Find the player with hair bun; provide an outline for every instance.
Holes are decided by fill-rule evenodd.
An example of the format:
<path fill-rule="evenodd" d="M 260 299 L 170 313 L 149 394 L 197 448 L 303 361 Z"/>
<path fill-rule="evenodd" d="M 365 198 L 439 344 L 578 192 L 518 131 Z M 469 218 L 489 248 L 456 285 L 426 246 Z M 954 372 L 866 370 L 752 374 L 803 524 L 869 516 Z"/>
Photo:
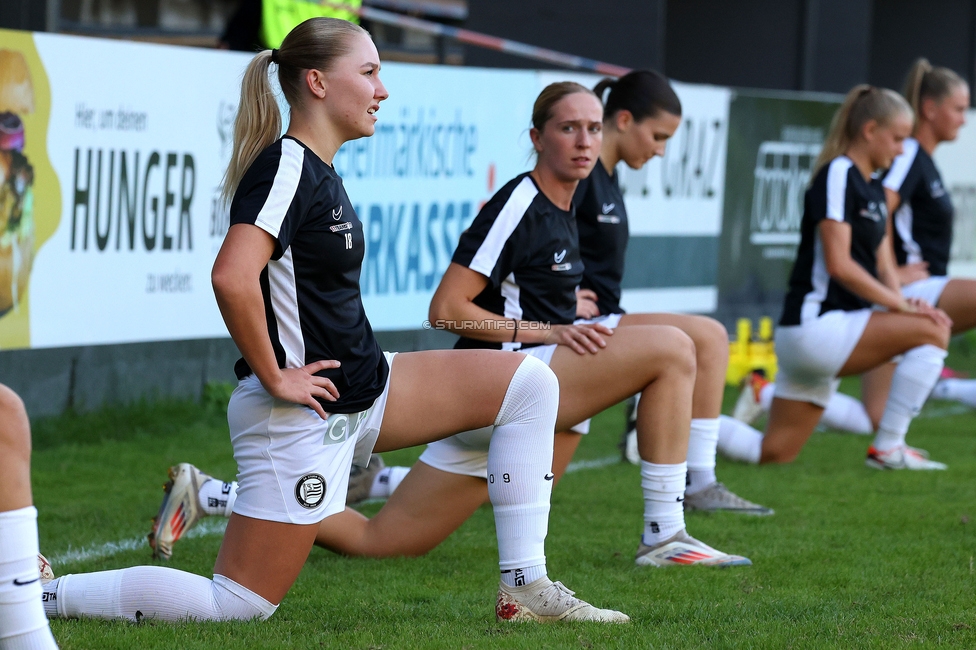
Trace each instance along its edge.
<path fill-rule="evenodd" d="M 895 91 L 860 85 L 850 91 L 834 118 L 805 197 L 800 243 L 775 341 L 780 369 L 765 436 L 742 422 L 720 429 L 719 450 L 731 458 L 752 463 L 784 463 L 794 461 L 819 421 L 841 377 L 860 374 L 883 365 L 901 354 L 876 436 L 867 453 L 867 465 L 875 468 L 926 470 L 944 469 L 946 465 L 930 460 L 925 452 L 905 444 L 906 431 L 942 372 L 952 322 L 946 314 L 918 297 L 903 297 L 887 231 L 886 194 L 877 170 L 890 168 L 912 130 L 912 108 Z"/>
<path fill-rule="evenodd" d="M 729 350 L 727 332 L 721 323 L 706 316 L 660 313 L 625 313 L 620 304 L 625 255 L 629 237 L 627 213 L 616 170 L 620 161 L 633 169 L 641 169 L 651 158 L 664 155 L 667 142 L 679 126 L 682 112 L 680 100 L 666 78 L 655 71 L 637 69 L 617 79 L 605 78 L 593 90 L 601 98 L 606 94 L 600 159 L 589 176 L 581 182 L 574 196 L 582 259 L 584 267 L 577 315 L 598 322 L 614 322 L 624 326 L 634 324 L 667 325 L 676 327 L 689 336 L 695 344 L 696 368 L 688 451 L 688 476 L 684 505 L 687 510 L 728 511 L 757 515 L 773 514 L 772 510 L 739 497 L 717 480 L 715 471 L 719 424 Z M 572 455 L 559 449 L 575 450 L 587 426 L 556 434 L 556 458 Z M 636 427 L 630 426 L 624 443 L 625 455 L 633 464 L 639 464 Z M 636 413 L 637 403 L 630 408 Z"/>

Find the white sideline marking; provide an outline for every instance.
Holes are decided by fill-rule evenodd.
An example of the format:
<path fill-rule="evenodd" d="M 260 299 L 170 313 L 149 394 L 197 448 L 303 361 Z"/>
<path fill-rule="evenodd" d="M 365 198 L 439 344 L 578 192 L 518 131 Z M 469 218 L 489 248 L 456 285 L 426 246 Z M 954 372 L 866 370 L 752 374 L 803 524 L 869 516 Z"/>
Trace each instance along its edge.
<path fill-rule="evenodd" d="M 58 566 L 88 561 L 113 556 L 121 552 L 136 550 L 148 546 L 147 536 L 141 536 L 113 542 L 91 545 L 77 549 L 70 548 L 62 553 L 53 555 L 48 558 L 53 566 Z M 185 534 L 183 538 L 194 538 L 218 534 L 223 534 L 227 524 L 227 519 L 214 517 L 205 519 Z"/>
<path fill-rule="evenodd" d="M 52 565 L 59 567 L 72 564 L 110 557 L 122 552 L 136 550 L 148 546 L 147 536 L 143 535 L 123 540 L 92 545 L 76 549 L 71 548 L 61 553 L 53 555 L 48 558 Z M 208 517 L 203 520 L 182 537 L 187 538 L 194 538 L 212 535 L 223 534 L 227 524 L 227 519 L 220 517 Z M 621 462 L 620 455 L 615 455 L 597 459 L 577 461 L 569 464 L 565 473 L 572 473 L 584 470 L 601 468 Z M 361 502 L 365 504 L 386 501 L 383 499 L 372 499 Z"/>

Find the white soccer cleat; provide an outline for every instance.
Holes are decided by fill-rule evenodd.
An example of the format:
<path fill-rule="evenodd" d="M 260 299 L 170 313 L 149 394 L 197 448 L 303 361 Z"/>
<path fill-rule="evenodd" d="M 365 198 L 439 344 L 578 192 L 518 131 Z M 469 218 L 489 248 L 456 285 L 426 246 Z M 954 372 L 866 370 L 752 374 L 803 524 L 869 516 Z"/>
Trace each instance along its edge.
<path fill-rule="evenodd" d="M 37 555 L 39 575 L 40 573 L 40 584 L 43 586 L 55 579 L 55 575 L 51 564 L 46 557 L 39 553 Z"/>
<path fill-rule="evenodd" d="M 724 511 L 750 515 L 763 516 L 773 515 L 774 511 L 770 508 L 751 502 L 733 493 L 722 482 L 715 482 L 699 492 L 692 494 L 686 493 L 683 504 L 686 511 L 696 510 L 709 512 Z"/>
<path fill-rule="evenodd" d="M 642 459 L 639 454 L 638 445 L 638 441 L 636 429 L 632 429 L 625 435 L 624 448 L 624 457 L 626 461 L 634 465 L 640 465 Z"/>
<path fill-rule="evenodd" d="M 560 582 L 553 582 L 546 576 L 524 586 L 512 587 L 500 582 L 496 605 L 496 618 L 499 622 L 506 621 L 516 622 L 529 621 L 540 622 L 589 621 L 611 623 L 625 623 L 631 621 L 627 615 L 617 611 L 597 608 L 575 597 L 574 592 L 568 589 Z"/>
<path fill-rule="evenodd" d="M 743 379 L 741 392 L 737 400 L 732 416 L 735 419 L 751 425 L 765 413 L 760 400 L 760 394 L 763 388 L 770 383 L 762 371 L 753 370 Z"/>
<path fill-rule="evenodd" d="M 726 554 L 703 543 L 687 534 L 686 530 L 682 530 L 655 547 L 645 545 L 642 540 L 636 556 L 635 563 L 640 566 L 647 566 L 664 567 L 682 565 L 695 565 L 719 567 L 742 566 L 748 566 L 752 564 L 751 560 L 742 556 Z"/>
<path fill-rule="evenodd" d="M 378 473 L 385 468 L 385 464 L 381 456 L 377 454 L 371 454 L 368 467 L 364 468 L 353 465 L 351 469 L 347 488 L 346 505 L 355 505 L 369 498 L 373 483 Z"/>
<path fill-rule="evenodd" d="M 148 536 L 149 545 L 153 550 L 153 557 L 166 560 L 172 559 L 173 545 L 206 514 L 199 505 L 199 488 L 206 482 L 213 479 L 189 463 L 181 463 L 168 469 L 170 479 L 163 487 L 165 494 L 157 516 L 153 520 L 152 529 Z"/>
<path fill-rule="evenodd" d="M 869 467 L 877 469 L 890 469 L 897 470 L 901 469 L 918 470 L 946 470 L 948 465 L 928 459 L 928 452 L 904 445 L 885 451 L 879 451 L 874 446 L 869 447 L 865 464 Z"/>

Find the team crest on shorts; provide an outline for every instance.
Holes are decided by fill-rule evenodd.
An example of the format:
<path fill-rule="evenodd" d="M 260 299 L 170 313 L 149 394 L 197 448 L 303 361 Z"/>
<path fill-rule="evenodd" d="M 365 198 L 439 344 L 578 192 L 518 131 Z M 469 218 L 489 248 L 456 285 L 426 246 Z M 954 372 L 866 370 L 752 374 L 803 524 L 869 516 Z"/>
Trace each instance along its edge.
<path fill-rule="evenodd" d="M 300 505 L 307 509 L 313 509 L 319 506 L 324 500 L 326 493 L 326 483 L 324 478 L 320 474 L 314 473 L 305 475 L 296 483 L 295 494 L 297 500 Z"/>

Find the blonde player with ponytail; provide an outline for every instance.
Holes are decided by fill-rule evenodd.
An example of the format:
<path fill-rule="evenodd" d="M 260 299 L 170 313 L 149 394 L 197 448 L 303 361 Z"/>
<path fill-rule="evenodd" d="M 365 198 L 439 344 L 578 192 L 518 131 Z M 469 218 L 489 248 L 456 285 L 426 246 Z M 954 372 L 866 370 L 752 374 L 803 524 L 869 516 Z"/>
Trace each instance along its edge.
<path fill-rule="evenodd" d="M 903 298 L 886 230 L 887 214 L 885 195 L 877 170 L 889 168 L 912 130 L 912 109 L 902 97 L 890 90 L 860 85 L 850 91 L 835 117 L 806 194 L 800 244 L 775 341 L 780 369 L 765 436 L 744 424 L 720 430 L 719 451 L 732 458 L 753 463 L 784 463 L 794 461 L 820 419 L 840 377 L 859 374 L 878 367 L 901 354 L 874 443 L 868 450 L 867 463 L 871 467 L 899 469 L 944 469 L 945 465 L 929 460 L 926 453 L 905 445 L 907 429 L 941 374 L 952 323 L 946 313 L 917 298 Z"/>
<path fill-rule="evenodd" d="M 233 155 L 225 184 L 232 222 L 211 273 L 217 301 L 230 333 L 243 356 L 235 368 L 240 382 L 227 407 L 231 439 L 238 467 L 239 489 L 211 579 L 155 565 L 61 577 L 45 586 L 48 616 L 162 620 L 166 621 L 270 618 L 299 574 L 322 523 L 343 510 L 351 464 L 367 462 L 373 448 L 382 451 L 428 443 L 467 429 L 492 426 L 488 470 L 506 478 L 487 487 L 494 508 L 501 574 L 497 603 L 505 603 L 503 620 L 626 622 L 627 615 L 590 606 L 547 576 L 544 543 L 548 524 L 554 427 L 559 400 L 557 379 L 544 362 L 520 353 L 477 350 L 383 354 L 375 340 L 361 301 L 359 278 L 365 247 L 363 228 L 330 162 L 343 142 L 373 135 L 377 110 L 389 95 L 379 78 L 380 58 L 367 32 L 347 21 L 314 17 L 292 30 L 278 49 L 257 54 L 245 73 Z M 274 70 L 292 112 L 288 131 L 280 137 L 281 120 L 267 76 Z M 182 506 L 173 516 L 187 516 Z"/>

